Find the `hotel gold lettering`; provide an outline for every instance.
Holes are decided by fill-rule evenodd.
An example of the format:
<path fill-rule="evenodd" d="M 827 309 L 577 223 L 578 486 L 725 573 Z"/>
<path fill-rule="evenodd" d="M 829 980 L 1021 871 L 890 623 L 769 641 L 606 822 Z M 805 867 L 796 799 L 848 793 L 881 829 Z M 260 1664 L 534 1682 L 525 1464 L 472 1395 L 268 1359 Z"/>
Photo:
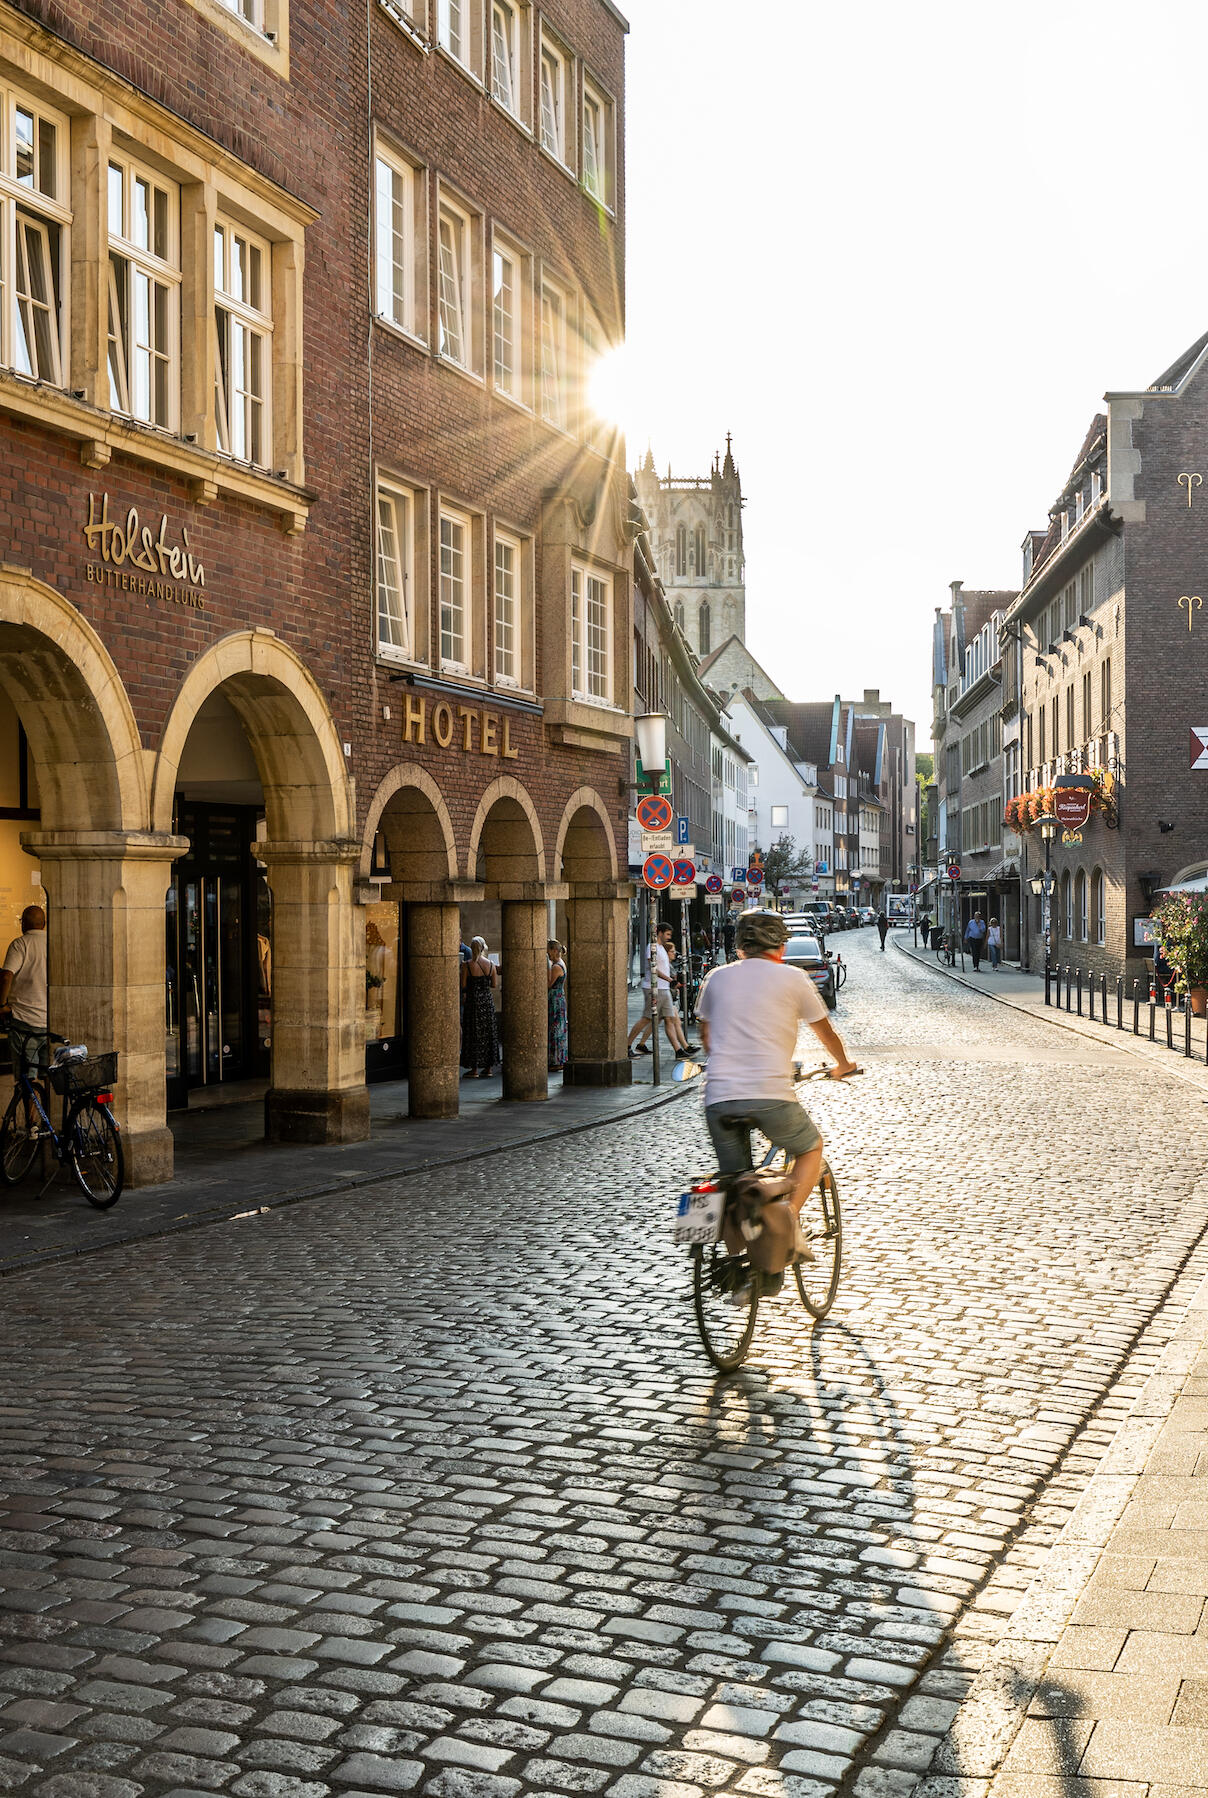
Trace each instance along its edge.
<path fill-rule="evenodd" d="M 205 570 L 202 561 L 191 552 L 187 529 L 181 528 L 181 544 L 169 544 L 167 514 L 161 514 L 157 533 L 140 524 L 138 511 L 130 506 L 124 520 L 110 518 L 108 492 L 102 494 L 99 511 L 94 493 L 89 494 L 88 517 L 82 533 L 90 551 L 100 555 L 100 561 L 85 564 L 86 579 L 95 585 L 112 587 L 199 610 L 204 609 Z"/>
<path fill-rule="evenodd" d="M 407 693 L 404 697 L 403 743 L 420 746 L 426 743 L 430 726 L 432 741 L 440 748 L 450 748 L 456 732 L 461 751 L 508 760 L 518 759 L 519 751 L 511 742 L 511 720 L 508 714 L 462 705 L 455 708 L 443 699 L 435 702 L 429 715 L 427 698 Z"/>

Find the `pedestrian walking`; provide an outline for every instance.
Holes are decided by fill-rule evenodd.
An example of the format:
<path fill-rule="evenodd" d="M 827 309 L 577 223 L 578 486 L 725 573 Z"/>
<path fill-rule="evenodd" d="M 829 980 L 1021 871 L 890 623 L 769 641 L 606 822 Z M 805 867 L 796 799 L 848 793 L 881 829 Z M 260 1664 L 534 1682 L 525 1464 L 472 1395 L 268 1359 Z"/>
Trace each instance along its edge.
<path fill-rule="evenodd" d="M 657 984 L 656 995 L 657 1014 L 662 1019 L 668 1040 L 677 1058 L 699 1049 L 699 1045 L 687 1042 L 673 1001 L 671 988 L 672 960 L 676 954 L 671 925 L 661 924 L 656 933 L 655 963 Z M 650 970 L 647 964 L 643 974 L 644 1014 L 629 1032 L 628 1044 L 630 1057 L 651 1053 L 648 1042 L 652 1029 L 650 1010 Z"/>
<path fill-rule="evenodd" d="M 996 971 L 1000 964 L 1001 958 L 1001 930 L 998 917 L 991 917 L 987 931 L 986 944 L 991 971 Z"/>
<path fill-rule="evenodd" d="M 930 940 L 930 914 L 927 909 L 923 909 L 918 917 L 919 940 L 924 947 L 928 947 Z"/>
<path fill-rule="evenodd" d="M 487 942 L 480 936 L 475 936 L 470 943 L 471 959 L 461 964 L 462 1016 L 462 1039 L 461 1064 L 468 1078 L 488 1077 L 500 1059 L 498 1026 L 493 993 L 498 983 L 498 971 L 489 957 Z"/>
<path fill-rule="evenodd" d="M 885 952 L 885 946 L 889 925 L 889 920 L 883 908 L 879 911 L 876 921 L 876 925 L 879 935 L 881 952 Z"/>
<path fill-rule="evenodd" d="M 736 927 L 733 914 L 731 913 L 726 916 L 723 927 L 723 943 L 725 959 L 728 963 L 733 960 L 735 955 Z"/>
<path fill-rule="evenodd" d="M 565 1065 L 568 1057 L 568 1014 L 567 1010 L 565 949 L 556 939 L 550 939 L 547 944 L 548 974 L 547 1008 L 548 1068 L 550 1072 L 560 1071 Z"/>
<path fill-rule="evenodd" d="M 969 948 L 972 957 L 974 973 L 979 971 L 981 958 L 984 951 L 987 925 L 980 911 L 975 911 L 965 928 L 964 939 Z"/>

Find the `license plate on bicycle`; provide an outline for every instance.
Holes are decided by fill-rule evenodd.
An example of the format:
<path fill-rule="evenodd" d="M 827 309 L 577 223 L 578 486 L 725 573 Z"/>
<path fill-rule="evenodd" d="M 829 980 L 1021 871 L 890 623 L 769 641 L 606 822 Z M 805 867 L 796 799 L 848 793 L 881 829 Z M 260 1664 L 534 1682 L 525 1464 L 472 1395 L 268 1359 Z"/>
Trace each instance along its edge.
<path fill-rule="evenodd" d="M 672 1230 L 672 1243 L 681 1246 L 714 1244 L 721 1235 L 725 1195 L 719 1190 L 685 1192 L 676 1199 Z"/>

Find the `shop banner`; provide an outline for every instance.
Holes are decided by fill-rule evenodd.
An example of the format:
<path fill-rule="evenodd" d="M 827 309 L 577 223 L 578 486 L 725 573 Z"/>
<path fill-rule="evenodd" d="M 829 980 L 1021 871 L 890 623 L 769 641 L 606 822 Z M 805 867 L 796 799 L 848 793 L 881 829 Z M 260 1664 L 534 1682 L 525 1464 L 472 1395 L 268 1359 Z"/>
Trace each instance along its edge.
<path fill-rule="evenodd" d="M 1060 826 L 1066 831 L 1079 831 L 1089 820 L 1093 788 L 1091 776 L 1059 776 L 1054 786 L 1054 812 Z"/>

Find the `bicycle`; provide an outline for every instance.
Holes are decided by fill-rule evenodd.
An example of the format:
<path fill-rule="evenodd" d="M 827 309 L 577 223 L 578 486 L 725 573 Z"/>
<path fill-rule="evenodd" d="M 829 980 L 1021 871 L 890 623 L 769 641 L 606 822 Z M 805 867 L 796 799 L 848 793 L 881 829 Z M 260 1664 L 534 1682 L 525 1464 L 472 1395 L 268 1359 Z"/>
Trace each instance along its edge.
<path fill-rule="evenodd" d="M 752 1133 L 753 1160 L 756 1139 L 764 1145 L 762 1157 L 753 1171 L 733 1176 L 716 1175 L 694 1182 L 678 1202 L 672 1241 L 689 1246 L 693 1269 L 693 1306 L 698 1329 L 707 1357 L 721 1371 L 733 1371 L 745 1360 L 754 1334 L 758 1308 L 768 1276 L 750 1266 L 747 1256 L 730 1252 L 723 1239 L 726 1221 L 734 1222 L 749 1241 L 759 1234 L 758 1210 L 791 1191 L 794 1157 L 766 1142 L 752 1119 L 747 1121 Z M 842 1216 L 837 1183 L 828 1162 L 824 1159 L 817 1187 L 803 1205 L 800 1218 L 809 1239 L 809 1257 L 794 1257 L 790 1264 L 800 1301 L 813 1321 L 821 1321 L 830 1311 L 838 1289 L 842 1260 Z M 807 1080 L 829 1076 L 828 1064 L 803 1076 Z M 734 1304 L 734 1293 L 744 1289 L 750 1294 L 746 1306 Z"/>
<path fill-rule="evenodd" d="M 951 967 L 955 965 L 957 944 L 955 934 L 949 931 L 944 936 L 935 951 L 936 957 L 941 963 Z"/>
<path fill-rule="evenodd" d="M 109 1209 L 120 1198 L 124 1183 L 124 1156 L 119 1127 L 110 1110 L 118 1058 L 115 1052 L 90 1057 L 84 1045 L 69 1045 L 66 1039 L 48 1031 L 47 1042 L 59 1045 L 45 1074 L 53 1090 L 63 1098 L 60 1129 L 56 1131 L 38 1085 L 22 1067 L 14 1071 L 14 1090 L 0 1128 L 0 1183 L 13 1188 L 26 1176 L 42 1145 L 48 1146 L 56 1163 L 69 1165 L 82 1192 L 95 1209 Z M 54 1177 L 53 1173 L 41 1190 L 46 1191 Z"/>

